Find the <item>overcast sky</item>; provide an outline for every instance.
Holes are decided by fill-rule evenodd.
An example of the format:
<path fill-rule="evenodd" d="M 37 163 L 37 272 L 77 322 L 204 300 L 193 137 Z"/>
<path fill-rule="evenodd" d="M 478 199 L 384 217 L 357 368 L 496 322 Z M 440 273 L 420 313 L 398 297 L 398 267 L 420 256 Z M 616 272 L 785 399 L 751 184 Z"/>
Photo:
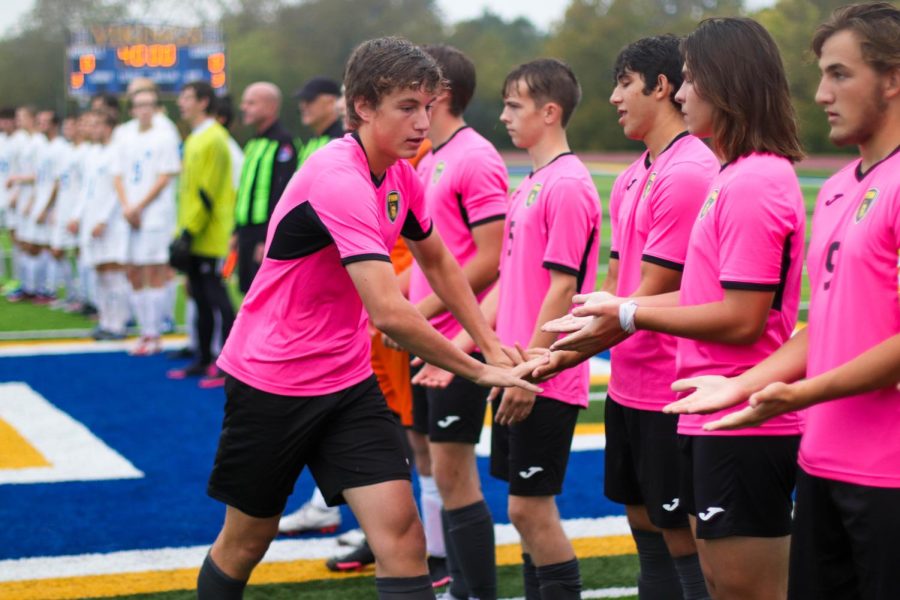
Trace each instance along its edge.
<path fill-rule="evenodd" d="M 450 23 L 478 17 L 486 8 L 508 20 L 523 16 L 529 18 L 539 29 L 546 30 L 549 25 L 562 19 L 570 0 L 437 0 L 438 5 Z M 33 5 L 34 0 L 0 0 L 0 35 L 6 34 Z M 774 4 L 774 0 L 745 0 L 745 4 L 750 10 Z"/>

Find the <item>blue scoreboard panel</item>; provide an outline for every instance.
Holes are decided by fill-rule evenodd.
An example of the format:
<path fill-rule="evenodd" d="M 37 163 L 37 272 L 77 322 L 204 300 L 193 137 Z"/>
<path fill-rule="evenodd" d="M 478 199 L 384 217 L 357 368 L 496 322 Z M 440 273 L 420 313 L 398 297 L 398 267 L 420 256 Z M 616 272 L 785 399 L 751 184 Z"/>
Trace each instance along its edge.
<path fill-rule="evenodd" d="M 177 94 L 183 85 L 191 81 L 202 80 L 209 82 L 216 91 L 222 93 L 226 92 L 225 47 L 221 30 L 216 27 L 190 27 L 125 23 L 92 26 L 72 31 L 67 49 L 66 66 L 67 88 L 69 95 L 75 97 L 88 97 L 100 92 L 123 93 L 134 78 L 148 78 L 154 81 L 163 94 Z"/>

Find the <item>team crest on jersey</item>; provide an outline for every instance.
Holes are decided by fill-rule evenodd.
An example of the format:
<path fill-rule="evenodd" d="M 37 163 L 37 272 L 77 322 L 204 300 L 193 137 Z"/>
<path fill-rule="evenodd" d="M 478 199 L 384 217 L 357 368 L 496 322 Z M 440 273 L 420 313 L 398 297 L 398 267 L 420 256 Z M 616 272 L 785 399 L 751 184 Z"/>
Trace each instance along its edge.
<path fill-rule="evenodd" d="M 400 209 L 400 196 L 399 191 L 393 190 L 387 194 L 386 203 L 386 212 L 389 219 L 392 223 L 396 221 L 398 217 Z"/>
<path fill-rule="evenodd" d="M 294 149 L 292 145 L 285 143 L 280 147 L 276 156 L 276 160 L 279 162 L 286 162 L 292 159 L 294 154 Z"/>
<path fill-rule="evenodd" d="M 532 188 L 526 200 L 525 205 L 527 207 L 529 207 L 535 203 L 537 199 L 542 188 L 542 184 L 537 182 Z"/>
<path fill-rule="evenodd" d="M 433 184 L 437 184 L 441 177 L 446 167 L 445 161 L 439 161 L 435 166 L 432 174 L 431 183 Z"/>
<path fill-rule="evenodd" d="M 657 176 L 657 172 L 654 171 L 650 174 L 646 184 L 642 193 L 641 200 L 645 199 L 649 194 L 651 190 Z"/>
<path fill-rule="evenodd" d="M 878 196 L 879 192 L 877 188 L 871 188 L 865 193 L 864 197 L 857 210 L 855 216 L 855 222 L 858 223 L 862 221 L 868 213 Z"/>
<path fill-rule="evenodd" d="M 719 193 L 719 189 L 713 189 L 710 194 L 704 203 L 702 207 L 699 215 L 699 219 L 705 218 L 708 213 L 717 200 Z"/>

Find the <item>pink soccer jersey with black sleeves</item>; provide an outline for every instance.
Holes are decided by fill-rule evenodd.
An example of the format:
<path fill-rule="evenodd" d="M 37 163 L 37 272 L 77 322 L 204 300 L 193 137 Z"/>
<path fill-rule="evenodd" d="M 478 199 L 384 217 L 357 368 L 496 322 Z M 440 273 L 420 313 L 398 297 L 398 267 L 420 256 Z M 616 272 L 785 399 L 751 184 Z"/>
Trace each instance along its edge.
<path fill-rule="evenodd" d="M 839 366 L 887 339 L 900 334 L 900 298 L 898 294 L 897 266 L 900 249 L 900 153 L 900 149 L 862 174 L 859 160 L 829 178 L 818 195 L 807 261 L 811 290 L 809 321 L 808 376 L 812 377 Z M 806 428 L 800 445 L 799 462 L 802 469 L 813 476 L 873 487 L 900 488 L 900 391 L 892 387 L 818 404 L 806 410 Z"/>
<path fill-rule="evenodd" d="M 435 227 L 448 249 L 462 267 L 475 256 L 477 249 L 471 231 L 480 225 L 505 218 L 508 195 L 507 169 L 497 150 L 471 127 L 463 127 L 448 140 L 428 153 L 419 164 L 417 171 L 424 185 L 426 207 Z M 410 276 L 410 301 L 415 304 L 431 294 L 432 290 L 421 268 L 414 262 Z M 449 311 L 431 318 L 430 323 L 446 337 L 452 338 L 461 330 L 461 326 Z M 489 286 L 477 295 L 479 303 L 493 286 Z"/>
<path fill-rule="evenodd" d="M 802 194 L 793 166 L 787 159 L 769 154 L 754 153 L 726 165 L 714 179 L 691 233 L 680 292 L 680 305 L 700 305 L 722 301 L 726 289 L 775 292 L 762 335 L 752 344 L 738 345 L 678 338 L 677 377 L 683 378 L 706 374 L 711 375 L 736 376 L 763 360 L 778 348 L 790 337 L 796 324 L 798 313 L 805 231 L 805 211 Z M 733 431 L 705 432 L 702 425 L 745 407 L 744 404 L 708 415 L 681 415 L 677 432 L 690 435 L 795 435 L 801 432 L 801 415 L 793 413 L 777 417 L 756 428 Z"/>
<path fill-rule="evenodd" d="M 517 343 L 527 348 L 538 325 L 537 319 L 550 285 L 550 269 L 576 276 L 578 293 L 586 293 L 594 289 L 598 259 L 601 216 L 600 200 L 587 167 L 573 154 L 567 152 L 525 178 L 511 197 L 504 229 L 504 241 L 501 253 L 499 302 L 496 329 L 502 343 L 511 346 Z M 541 384 L 543 391 L 541 396 L 580 406 L 588 406 L 589 368 L 587 362 L 567 370 Z"/>
<path fill-rule="evenodd" d="M 610 197 L 610 215 L 613 241 L 612 256 L 618 260 L 617 296 L 631 296 L 640 286 L 643 263 L 650 263 L 678 271 L 683 270 L 691 230 L 719 165 L 712 151 L 699 139 L 686 133 L 679 136 L 650 164 L 647 151 L 617 178 Z M 611 375 L 608 394 L 619 403 L 634 409 L 659 411 L 676 397 L 670 386 L 675 379 L 677 339 L 668 335 L 650 331 L 639 331 L 611 349 Z"/>
<path fill-rule="evenodd" d="M 390 250 L 400 234 L 417 241 L 430 235 L 432 225 L 425 211 L 421 184 L 412 166 L 401 160 L 389 168 L 379 183 L 371 174 L 363 146 L 352 133 L 316 152 L 291 179 L 271 218 L 267 234 L 264 259 L 241 308 L 217 363 L 225 372 L 254 387 L 270 393 L 294 396 L 318 396 L 346 389 L 371 375 L 369 334 L 365 309 L 345 266 L 357 261 L 376 260 L 390 262 Z"/>

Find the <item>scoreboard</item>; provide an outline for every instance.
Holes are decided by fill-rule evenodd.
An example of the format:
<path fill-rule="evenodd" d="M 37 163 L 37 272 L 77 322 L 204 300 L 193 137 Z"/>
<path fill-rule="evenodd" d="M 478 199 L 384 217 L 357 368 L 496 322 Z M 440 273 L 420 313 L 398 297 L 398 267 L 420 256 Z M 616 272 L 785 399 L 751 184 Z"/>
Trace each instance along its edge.
<path fill-rule="evenodd" d="M 190 27 L 125 23 L 92 26 L 71 31 L 67 49 L 66 64 L 67 89 L 70 96 L 85 98 L 101 92 L 124 93 L 130 81 L 136 78 L 148 78 L 154 81 L 162 94 L 175 94 L 188 82 L 202 80 L 209 82 L 218 94 L 226 91 L 225 47 L 221 30 L 217 27 Z"/>

